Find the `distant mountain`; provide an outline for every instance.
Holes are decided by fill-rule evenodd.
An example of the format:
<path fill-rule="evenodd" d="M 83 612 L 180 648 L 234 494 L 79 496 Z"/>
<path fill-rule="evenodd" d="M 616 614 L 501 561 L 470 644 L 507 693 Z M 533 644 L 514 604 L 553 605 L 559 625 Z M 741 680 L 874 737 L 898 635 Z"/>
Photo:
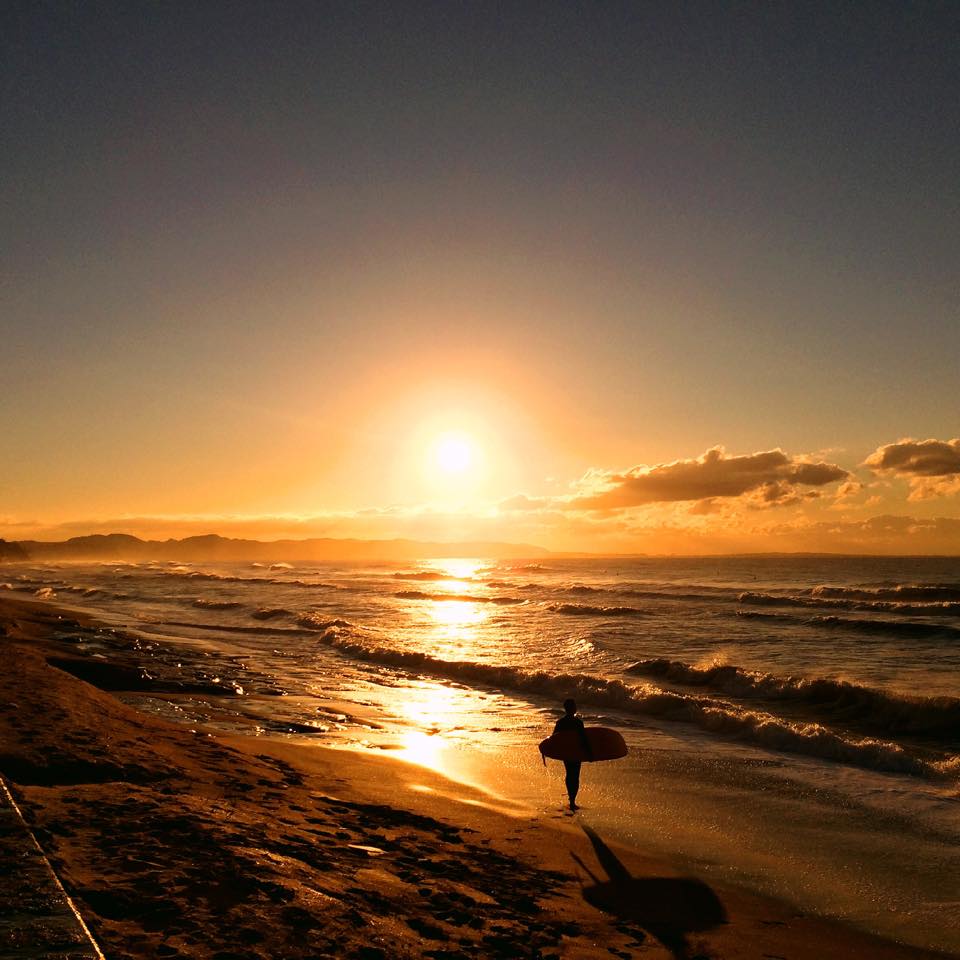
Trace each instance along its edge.
<path fill-rule="evenodd" d="M 407 540 L 368 540 L 321 538 L 298 540 L 263 541 L 227 538 L 214 534 L 162 541 L 144 540 L 131 535 L 115 533 L 71 538 L 60 542 L 27 540 L 13 543 L 0 542 L 0 559 L 63 560 L 114 560 L 147 561 L 151 560 L 296 562 L 343 561 L 401 561 L 434 558 L 469 557 L 487 557 L 499 559 L 537 558 L 549 555 L 549 551 L 534 545 L 478 541 L 444 543 Z M 8 556 L 3 550 L 16 551 Z"/>
<path fill-rule="evenodd" d="M 0 562 L 5 561 L 14 561 L 27 559 L 26 553 L 18 542 L 9 542 L 0 538 Z"/>

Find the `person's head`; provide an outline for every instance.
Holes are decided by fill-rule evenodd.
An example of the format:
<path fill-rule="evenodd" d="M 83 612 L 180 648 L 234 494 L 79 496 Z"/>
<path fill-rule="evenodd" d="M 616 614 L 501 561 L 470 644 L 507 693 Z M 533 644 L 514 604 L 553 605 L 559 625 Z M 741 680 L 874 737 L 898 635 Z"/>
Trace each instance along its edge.
<path fill-rule="evenodd" d="M 564 701 L 563 707 L 567 715 L 575 715 L 577 708 L 575 700 L 571 698 L 569 698 Z"/>

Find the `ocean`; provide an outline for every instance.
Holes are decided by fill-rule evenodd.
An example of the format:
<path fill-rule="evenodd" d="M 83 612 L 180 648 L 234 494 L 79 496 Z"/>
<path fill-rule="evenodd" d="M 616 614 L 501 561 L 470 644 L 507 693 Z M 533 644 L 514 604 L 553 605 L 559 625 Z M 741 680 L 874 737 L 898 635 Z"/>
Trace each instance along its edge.
<path fill-rule="evenodd" d="M 88 656 L 105 656 L 121 641 L 151 675 L 201 680 L 214 695 L 176 698 L 130 694 L 125 699 L 176 721 L 256 736 L 284 737 L 409 760 L 413 790 L 419 764 L 486 790 L 491 804 L 522 816 L 565 817 L 561 765 L 544 768 L 536 746 L 551 730 L 563 699 L 574 696 L 586 723 L 619 728 L 632 751 L 625 760 L 584 766 L 579 816 L 608 838 L 655 850 L 700 876 L 722 878 L 909 943 L 960 953 L 960 558 L 717 557 L 550 559 L 527 563 L 470 558 L 402 564 L 7 564 L 0 568 L 0 587 L 83 611 L 142 638 L 132 644 L 106 629 L 102 641 L 77 645 Z"/>

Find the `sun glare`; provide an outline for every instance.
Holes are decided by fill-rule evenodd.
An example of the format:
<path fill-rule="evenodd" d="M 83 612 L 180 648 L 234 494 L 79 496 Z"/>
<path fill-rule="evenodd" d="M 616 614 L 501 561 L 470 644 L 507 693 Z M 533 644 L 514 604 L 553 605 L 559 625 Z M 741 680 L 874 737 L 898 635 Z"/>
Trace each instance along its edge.
<path fill-rule="evenodd" d="M 469 469 L 473 462 L 474 458 L 472 445 L 469 439 L 460 434 L 447 434 L 439 438 L 435 446 L 434 455 L 435 463 L 440 470 L 448 474 L 458 474 L 463 473 Z"/>

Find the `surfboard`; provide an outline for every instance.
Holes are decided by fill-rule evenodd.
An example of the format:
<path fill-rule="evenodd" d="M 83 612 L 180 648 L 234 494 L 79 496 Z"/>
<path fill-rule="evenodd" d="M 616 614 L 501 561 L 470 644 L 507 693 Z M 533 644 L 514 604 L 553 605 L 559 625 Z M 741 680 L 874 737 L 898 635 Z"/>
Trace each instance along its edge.
<path fill-rule="evenodd" d="M 539 749 L 543 757 L 560 760 L 588 762 L 620 759 L 628 754 L 628 749 L 620 733 L 613 729 L 601 727 L 586 727 L 585 731 L 592 753 L 592 757 L 587 756 L 580 734 L 574 730 L 565 730 L 548 737 L 539 744 Z"/>

